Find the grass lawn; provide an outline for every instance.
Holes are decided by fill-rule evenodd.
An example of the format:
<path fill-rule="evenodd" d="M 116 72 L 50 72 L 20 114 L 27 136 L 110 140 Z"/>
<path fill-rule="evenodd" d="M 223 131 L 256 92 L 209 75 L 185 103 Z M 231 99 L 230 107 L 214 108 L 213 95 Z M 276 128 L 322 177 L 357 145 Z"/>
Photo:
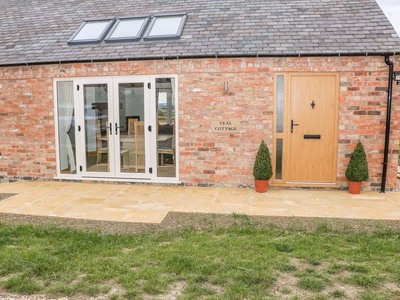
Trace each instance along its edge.
<path fill-rule="evenodd" d="M 0 223 L 0 294 L 38 294 L 54 297 L 106 297 L 104 299 L 304 299 L 400 299 L 400 230 L 378 227 L 372 231 L 362 230 L 362 222 L 357 230 L 346 225 L 333 227 L 323 221 L 313 228 L 307 229 L 296 226 L 282 227 L 271 224 L 260 228 L 252 219 L 245 215 L 234 214 L 230 216 L 234 221 L 228 226 L 206 227 L 200 230 L 189 227 L 177 230 L 150 231 L 144 233 L 128 235 L 113 235 L 96 232 L 87 232 L 48 225 L 28 226 L 10 226 Z"/>

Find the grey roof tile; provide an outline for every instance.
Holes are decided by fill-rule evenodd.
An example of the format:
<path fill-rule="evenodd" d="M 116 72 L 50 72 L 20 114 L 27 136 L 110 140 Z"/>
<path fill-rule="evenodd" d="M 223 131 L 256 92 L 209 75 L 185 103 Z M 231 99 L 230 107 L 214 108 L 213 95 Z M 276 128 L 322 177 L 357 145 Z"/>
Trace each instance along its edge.
<path fill-rule="evenodd" d="M 152 58 L 228 55 L 262 55 L 327 54 L 400 52 L 400 40 L 389 22 L 374 0 L 356 0 L 352 1 L 334 0 L 155 0 L 137 0 L 133 1 L 119 0 L 43 0 L 33 2 L 29 5 L 23 0 L 0 1 L 0 65 L 66 61 Z M 89 45 L 67 45 L 68 41 L 84 19 L 163 13 L 186 12 L 188 17 L 182 36 L 179 40 L 165 41 L 145 41 Z"/>

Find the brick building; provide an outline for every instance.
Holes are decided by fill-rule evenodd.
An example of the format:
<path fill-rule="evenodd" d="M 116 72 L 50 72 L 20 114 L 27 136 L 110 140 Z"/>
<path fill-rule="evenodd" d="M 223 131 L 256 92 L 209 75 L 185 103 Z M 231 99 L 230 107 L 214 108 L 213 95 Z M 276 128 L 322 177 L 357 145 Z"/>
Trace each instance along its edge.
<path fill-rule="evenodd" d="M 297 1 L 208 1 L 204 0 L 164 1 L 96 1 L 96 5 L 88 1 L 46 0 L 27 6 L 20 0 L 1 2 L 0 87 L 0 180 L 95 180 L 162 183 L 209 186 L 253 186 L 252 166 L 261 138 L 266 141 L 270 149 L 274 166 L 273 186 L 347 187 L 344 174 L 350 155 L 359 139 L 363 142 L 369 160 L 370 180 L 364 184 L 364 189 L 378 189 L 381 185 L 385 146 L 385 129 L 390 125 L 386 188 L 392 190 L 397 188 L 396 174 L 400 133 L 400 88 L 393 86 L 390 123 L 386 122 L 388 97 L 389 68 L 387 61 L 393 62 L 395 70 L 400 70 L 400 39 L 374 0 L 342 1 L 301 0 Z"/>

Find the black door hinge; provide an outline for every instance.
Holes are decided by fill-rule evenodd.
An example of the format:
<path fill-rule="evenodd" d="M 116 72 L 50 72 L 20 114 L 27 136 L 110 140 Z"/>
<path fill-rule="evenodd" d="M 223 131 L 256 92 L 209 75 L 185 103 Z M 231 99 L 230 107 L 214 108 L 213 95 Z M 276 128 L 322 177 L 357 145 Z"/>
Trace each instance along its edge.
<path fill-rule="evenodd" d="M 147 87 L 148 85 L 148 89 L 151 89 L 151 83 L 148 83 Z"/>
<path fill-rule="evenodd" d="M 82 131 L 81 130 L 81 126 L 78 125 L 78 132 Z"/>
<path fill-rule="evenodd" d="M 149 173 L 152 174 L 153 172 L 153 168 L 151 166 L 149 169 Z"/>
<path fill-rule="evenodd" d="M 152 126 L 150 124 L 148 127 L 148 131 L 151 132 L 152 132 Z"/>
<path fill-rule="evenodd" d="M 83 172 L 83 170 L 82 166 L 79 166 L 81 172 L 82 170 Z"/>
<path fill-rule="evenodd" d="M 81 90 L 80 89 L 80 86 L 78 84 L 77 86 L 77 91 Z"/>

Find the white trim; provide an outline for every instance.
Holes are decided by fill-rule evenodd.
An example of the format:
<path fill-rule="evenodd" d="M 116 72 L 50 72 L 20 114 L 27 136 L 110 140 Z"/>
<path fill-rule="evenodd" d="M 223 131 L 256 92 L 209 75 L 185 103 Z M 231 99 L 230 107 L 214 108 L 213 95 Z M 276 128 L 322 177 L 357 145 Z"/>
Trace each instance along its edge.
<path fill-rule="evenodd" d="M 55 132 L 56 154 L 56 170 L 57 176 L 61 173 L 60 166 L 61 162 L 59 157 L 60 153 L 59 145 L 60 145 L 58 130 L 58 106 L 57 87 L 57 83 L 62 80 L 54 80 L 53 83 L 53 91 L 54 111 L 54 128 Z"/>

